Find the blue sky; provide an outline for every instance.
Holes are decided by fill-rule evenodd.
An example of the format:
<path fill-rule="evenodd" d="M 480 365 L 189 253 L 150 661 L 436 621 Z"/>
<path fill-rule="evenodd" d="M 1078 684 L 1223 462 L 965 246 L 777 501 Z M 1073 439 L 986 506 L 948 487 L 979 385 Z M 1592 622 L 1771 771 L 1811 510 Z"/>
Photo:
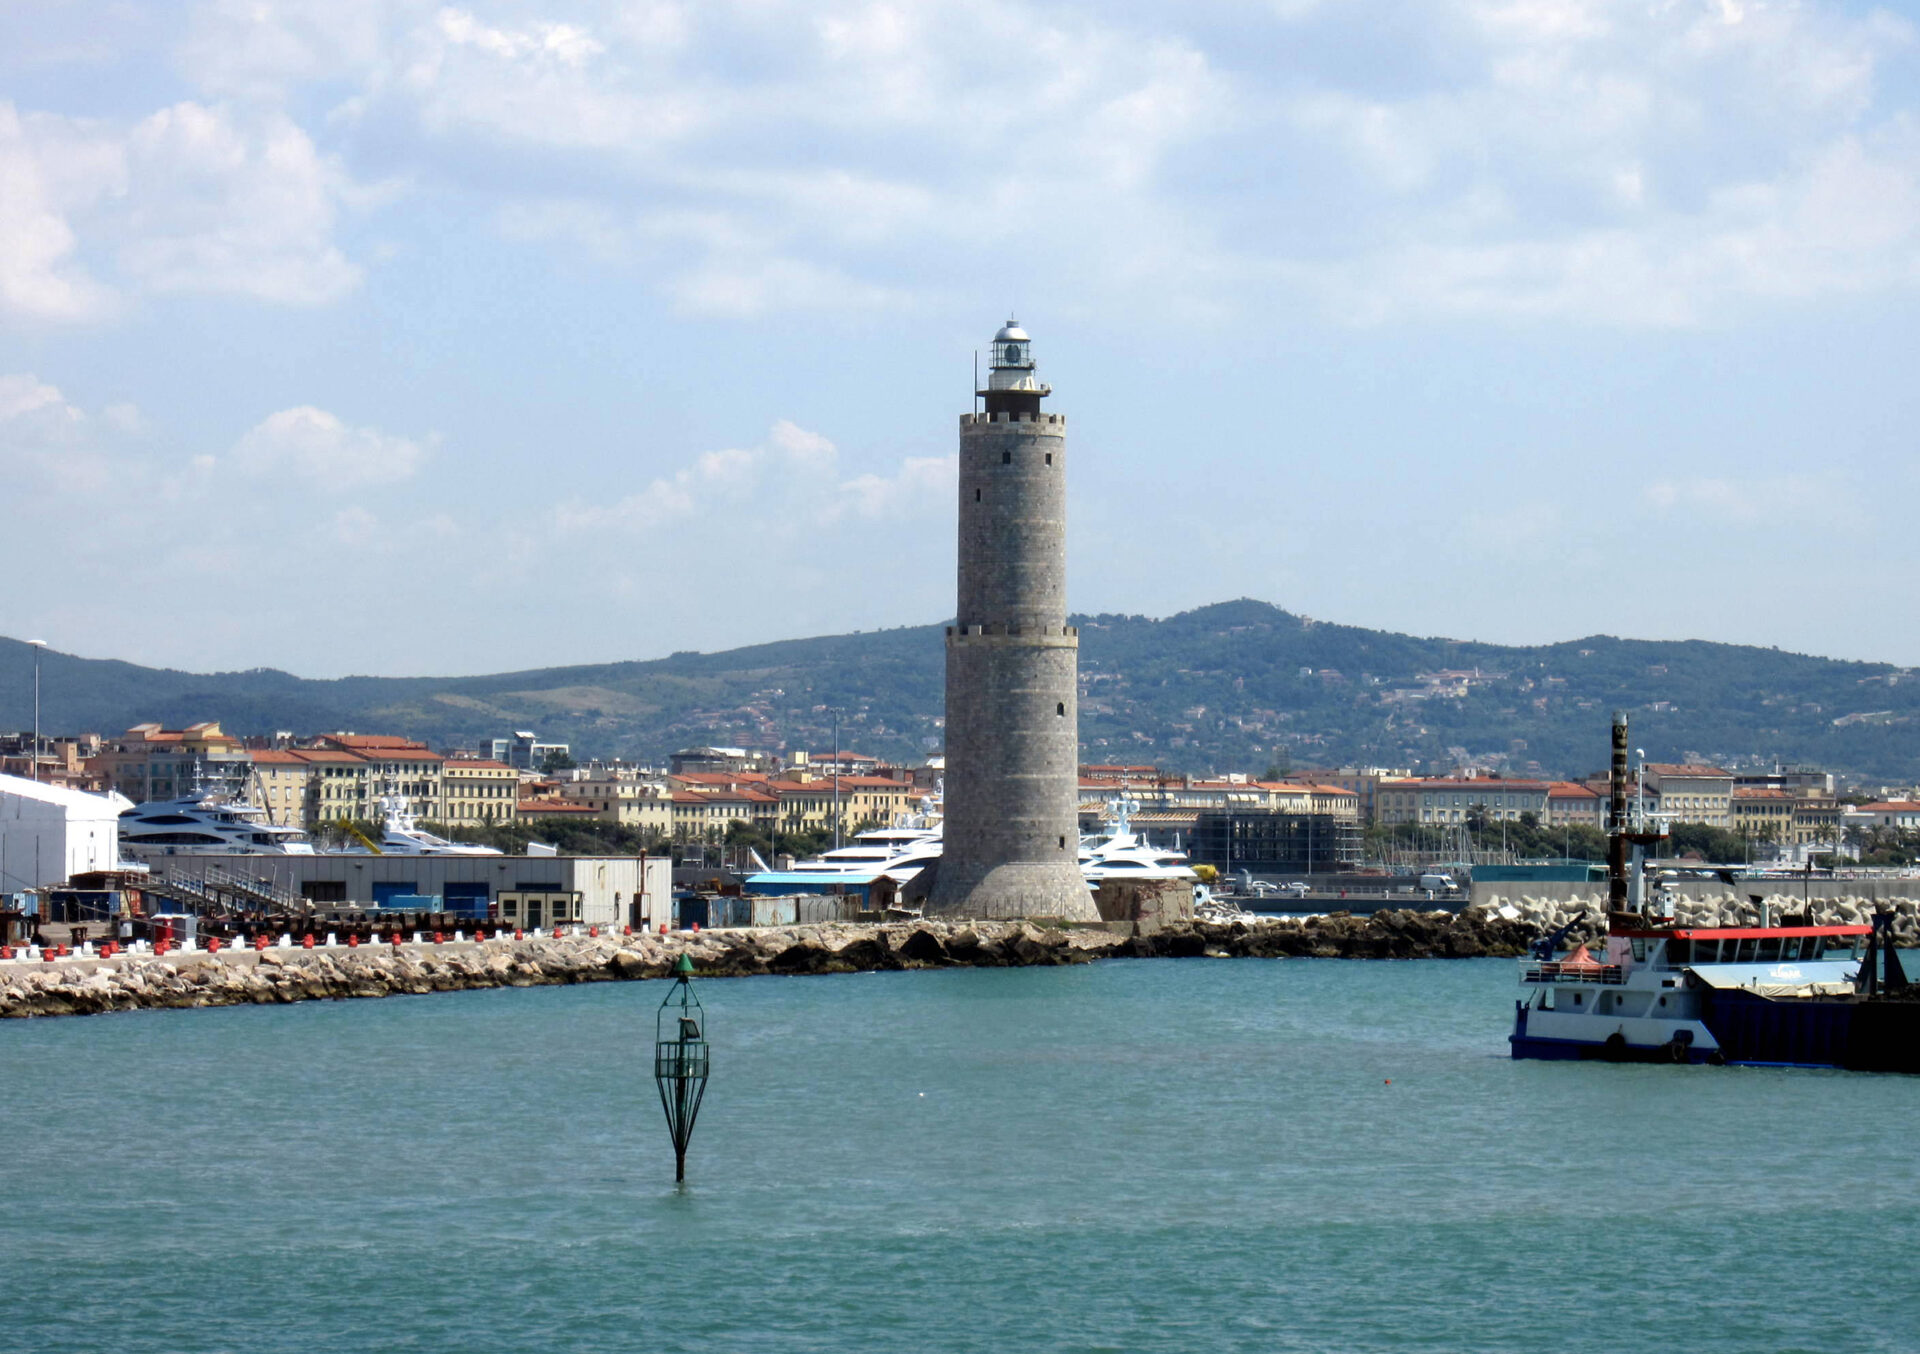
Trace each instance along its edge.
<path fill-rule="evenodd" d="M 1272 0 L 1255 3 L 414 3 L 410 0 L 223 0 L 181 5 L 44 1 L 0 8 L 0 502 L 6 503 L 0 631 L 80 653 L 197 669 L 275 665 L 311 675 L 480 672 L 941 620 L 951 612 L 954 418 L 968 408 L 973 351 L 1016 311 L 1069 422 L 1073 606 L 1156 615 L 1245 594 L 1325 620 L 1510 643 L 1610 634 L 1708 638 L 1920 664 L 1915 290 L 1920 286 L 1920 59 L 1912 17 L 1895 8 L 1756 0 Z"/>

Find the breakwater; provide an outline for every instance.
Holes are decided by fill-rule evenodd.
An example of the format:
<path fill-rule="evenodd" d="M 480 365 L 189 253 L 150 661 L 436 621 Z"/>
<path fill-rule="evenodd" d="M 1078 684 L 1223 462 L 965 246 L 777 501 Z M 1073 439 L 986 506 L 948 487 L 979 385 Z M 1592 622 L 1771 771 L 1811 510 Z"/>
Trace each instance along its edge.
<path fill-rule="evenodd" d="M 1057 927 L 1030 922 L 851 924 L 634 935 L 586 935 L 382 946 L 248 949 L 11 961 L 0 965 L 0 1018 L 379 997 L 484 988 L 663 978 L 684 953 L 703 977 L 816 974 L 953 967 L 1013 967 L 1076 964 L 1117 957 L 1464 958 L 1519 955 L 1538 928 L 1528 923 L 1472 910 L 1462 914 L 1404 911 L 1302 918 L 1179 922 L 1156 928 L 1130 925 Z"/>
<path fill-rule="evenodd" d="M 1900 946 L 1920 946 L 1920 897 L 1828 891 L 1762 896 L 1768 914 L 1763 918 L 1760 906 L 1727 890 L 1674 891 L 1667 903 L 1682 926 L 1707 927 L 1758 926 L 1769 920 L 1774 926 L 1804 918 L 1809 925 L 1869 925 L 1877 910 L 1889 911 L 1894 915 L 1893 933 Z M 1552 930 L 1584 918 L 1571 934 L 1576 938 L 1590 938 L 1605 931 L 1606 895 L 1603 887 L 1583 890 L 1555 889 L 1489 895 L 1481 909 L 1489 916 L 1539 930 Z M 1913 893 L 1920 893 L 1920 881 L 1903 881 Z"/>

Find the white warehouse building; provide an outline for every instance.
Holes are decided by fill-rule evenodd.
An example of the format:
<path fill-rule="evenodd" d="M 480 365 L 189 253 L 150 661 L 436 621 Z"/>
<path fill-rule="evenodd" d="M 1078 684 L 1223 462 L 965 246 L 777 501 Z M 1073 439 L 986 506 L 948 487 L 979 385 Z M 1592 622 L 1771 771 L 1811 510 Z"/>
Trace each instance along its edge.
<path fill-rule="evenodd" d="M 0 894 L 64 883 L 75 874 L 116 868 L 119 858 L 119 817 L 132 802 L 117 793 L 100 795 L 0 774 Z"/>

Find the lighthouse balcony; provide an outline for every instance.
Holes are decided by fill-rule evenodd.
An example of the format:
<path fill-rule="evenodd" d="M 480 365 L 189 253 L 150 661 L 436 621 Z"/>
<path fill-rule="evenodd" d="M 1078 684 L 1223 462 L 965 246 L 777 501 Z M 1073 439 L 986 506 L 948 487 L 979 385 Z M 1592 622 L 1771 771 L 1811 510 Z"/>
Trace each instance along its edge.
<path fill-rule="evenodd" d="M 962 427 L 995 424 L 1032 424 L 1047 425 L 1057 430 L 1063 430 L 1066 419 L 1064 415 L 1042 412 L 1012 412 L 980 413 L 961 414 L 960 421 Z"/>

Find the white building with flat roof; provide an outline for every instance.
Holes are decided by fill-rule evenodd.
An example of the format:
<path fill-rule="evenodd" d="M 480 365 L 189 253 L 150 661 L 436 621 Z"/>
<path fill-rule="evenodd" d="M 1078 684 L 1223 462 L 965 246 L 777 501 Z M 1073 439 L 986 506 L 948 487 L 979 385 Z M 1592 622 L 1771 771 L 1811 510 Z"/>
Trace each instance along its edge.
<path fill-rule="evenodd" d="M 0 894 L 66 882 L 74 874 L 115 868 L 119 858 L 119 818 L 132 802 L 119 793 L 95 794 L 0 774 Z"/>

